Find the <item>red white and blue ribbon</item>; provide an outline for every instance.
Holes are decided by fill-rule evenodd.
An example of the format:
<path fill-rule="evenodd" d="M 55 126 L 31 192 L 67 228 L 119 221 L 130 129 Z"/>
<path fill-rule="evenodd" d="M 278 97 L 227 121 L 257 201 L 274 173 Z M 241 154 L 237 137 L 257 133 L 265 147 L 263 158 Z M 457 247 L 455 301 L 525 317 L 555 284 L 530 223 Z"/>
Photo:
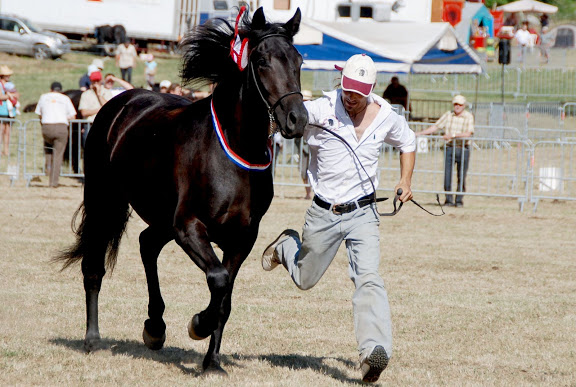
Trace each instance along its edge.
<path fill-rule="evenodd" d="M 273 152 L 269 142 L 268 147 L 269 162 L 265 164 L 252 164 L 242 158 L 233 151 L 230 147 L 223 132 L 214 108 L 213 101 L 211 101 L 211 112 L 212 116 L 213 126 L 223 150 L 231 161 L 238 166 L 246 170 L 263 171 L 267 169 L 271 165 L 273 158 Z"/>
<path fill-rule="evenodd" d="M 236 19 L 234 38 L 230 41 L 230 54 L 233 60 L 237 65 L 240 71 L 243 71 L 246 67 L 248 63 L 248 38 L 241 40 L 238 34 L 238 29 L 239 23 L 243 15 L 246 10 L 246 6 L 242 6 Z"/>

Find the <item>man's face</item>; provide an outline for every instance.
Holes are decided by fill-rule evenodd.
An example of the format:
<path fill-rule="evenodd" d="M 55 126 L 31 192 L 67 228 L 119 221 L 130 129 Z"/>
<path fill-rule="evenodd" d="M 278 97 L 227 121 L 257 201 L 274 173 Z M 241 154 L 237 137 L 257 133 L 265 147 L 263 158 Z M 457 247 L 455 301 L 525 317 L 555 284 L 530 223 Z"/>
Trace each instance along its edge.
<path fill-rule="evenodd" d="M 104 87 L 108 89 L 112 89 L 114 85 L 114 80 L 110 78 L 108 78 L 105 80 Z"/>
<path fill-rule="evenodd" d="M 454 112 L 457 116 L 458 115 L 464 111 L 465 107 L 465 105 L 461 104 L 454 103 L 453 105 L 454 107 Z"/>
<path fill-rule="evenodd" d="M 342 90 L 342 100 L 345 110 L 350 113 L 357 113 L 365 108 L 367 102 L 367 98 L 360 94 L 355 92 L 348 91 Z"/>

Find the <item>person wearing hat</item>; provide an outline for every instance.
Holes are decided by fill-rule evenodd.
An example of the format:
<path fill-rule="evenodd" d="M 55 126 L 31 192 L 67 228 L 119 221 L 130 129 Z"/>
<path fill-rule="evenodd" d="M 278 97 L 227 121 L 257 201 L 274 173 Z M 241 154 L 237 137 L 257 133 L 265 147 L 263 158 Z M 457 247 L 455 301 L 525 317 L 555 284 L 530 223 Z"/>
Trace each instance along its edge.
<path fill-rule="evenodd" d="M 171 85 L 171 82 L 168 80 L 162 80 L 159 85 L 159 92 L 162 93 L 168 93 L 168 91 Z"/>
<path fill-rule="evenodd" d="M 58 187 L 61 168 L 65 150 L 68 140 L 68 132 L 69 120 L 74 119 L 76 114 L 73 104 L 69 97 L 62 93 L 62 86 L 60 82 L 52 82 L 49 93 L 42 94 L 36 107 L 35 113 L 39 115 L 42 127 L 42 133 L 45 144 L 44 150 L 45 154 L 45 169 L 46 173 L 49 177 L 49 186 L 54 188 Z"/>
<path fill-rule="evenodd" d="M 111 99 L 113 95 L 110 90 L 102 85 L 102 76 L 101 72 L 97 71 L 90 74 L 90 78 L 91 84 L 90 89 L 82 93 L 79 105 L 79 109 L 83 117 L 90 122 L 93 122 L 96 115 L 102 106 Z"/>
<path fill-rule="evenodd" d="M 93 122 L 97 114 L 103 105 L 111 99 L 114 98 L 112 92 L 107 88 L 102 85 L 102 76 L 101 72 L 97 71 L 90 74 L 91 85 L 89 89 L 83 92 L 81 96 L 78 109 L 84 118 L 91 123 Z M 82 134 L 83 144 L 89 131 L 89 126 Z"/>
<path fill-rule="evenodd" d="M 342 69 L 341 88 L 327 93 L 312 101 L 305 102 L 310 124 L 323 126 L 340 135 L 343 140 L 320 128 L 309 125 L 303 135 L 310 149 L 309 180 L 315 195 L 311 206 L 307 211 L 301 239 L 296 230 L 286 229 L 262 252 L 262 267 L 268 272 L 281 264 L 287 270 L 296 286 L 303 290 L 311 288 L 318 282 L 333 260 L 342 242 L 346 242 L 350 276 L 356 288 L 352 299 L 355 330 L 363 382 L 375 382 L 386 367 L 392 354 L 392 335 L 390 311 L 384 282 L 378 271 L 380 256 L 379 226 L 380 220 L 376 206 L 374 187 L 378 186 L 378 160 L 383 144 L 387 143 L 400 150 L 400 179 L 393 192 L 403 189 L 399 199 L 404 203 L 412 199 L 411 180 L 415 159 L 415 136 L 404 118 L 395 113 L 389 103 L 372 92 L 376 82 L 376 66 L 369 56 L 363 54 L 350 57 Z"/>
<path fill-rule="evenodd" d="M 466 185 L 465 181 L 469 163 L 470 153 L 469 147 L 470 143 L 469 138 L 474 134 L 474 118 L 473 114 L 466 110 L 467 101 L 465 97 L 461 95 L 456 95 L 453 99 L 453 111 L 449 111 L 443 114 L 437 122 L 425 130 L 421 132 L 416 133 L 417 136 L 433 134 L 440 129 L 444 131 L 443 137 L 446 142 L 445 151 L 445 161 L 444 190 L 448 192 L 452 191 L 452 169 L 454 162 L 457 167 L 458 183 L 457 192 L 466 192 Z M 463 207 L 463 195 L 456 195 L 456 201 L 453 201 L 453 194 L 446 194 L 445 206 L 450 206 Z"/>
<path fill-rule="evenodd" d="M 9 156 L 9 149 L 11 129 L 11 122 L 5 120 L 10 118 L 10 111 L 14 106 L 8 102 L 11 100 L 16 100 L 19 98 L 19 94 L 13 90 L 14 86 L 10 83 L 10 78 L 13 72 L 7 65 L 1 65 L 0 68 L 0 140 L 2 143 L 2 149 L 1 156 Z"/>
<path fill-rule="evenodd" d="M 85 91 L 89 89 L 91 84 L 90 79 L 90 74 L 93 72 L 98 71 L 102 72 L 104 68 L 104 63 L 102 59 L 94 59 L 87 69 L 87 73 L 86 73 L 80 78 L 79 82 L 79 86 L 80 90 Z"/>

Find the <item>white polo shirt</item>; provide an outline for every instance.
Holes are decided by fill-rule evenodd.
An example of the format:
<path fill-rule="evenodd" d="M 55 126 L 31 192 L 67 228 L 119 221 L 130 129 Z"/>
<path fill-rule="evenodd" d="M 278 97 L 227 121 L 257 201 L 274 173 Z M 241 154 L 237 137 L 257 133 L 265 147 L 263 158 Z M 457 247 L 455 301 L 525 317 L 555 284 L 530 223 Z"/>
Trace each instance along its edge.
<path fill-rule="evenodd" d="M 375 94 L 369 95 L 369 101 L 380 105 L 380 110 L 373 122 L 365 131 L 361 139 L 357 139 L 354 126 L 341 101 L 341 89 L 326 93 L 317 100 L 305 102 L 309 117 L 309 123 L 322 125 L 342 136 L 355 151 L 368 175 L 364 171 L 348 147 L 330 133 L 315 127 L 308 127 L 304 135 L 309 145 L 311 157 L 308 173 L 310 183 L 316 195 L 326 202 L 335 204 L 353 201 L 373 192 L 369 178 L 378 186 L 377 168 L 379 155 L 384 142 L 394 146 L 402 152 L 414 152 L 416 148 L 414 132 L 409 128 L 405 119 L 392 111 L 390 104 Z"/>
<path fill-rule="evenodd" d="M 41 95 L 36 108 L 35 113 L 41 116 L 41 124 L 69 124 L 68 117 L 76 115 L 76 111 L 69 97 L 63 94 L 56 92 L 51 92 Z"/>

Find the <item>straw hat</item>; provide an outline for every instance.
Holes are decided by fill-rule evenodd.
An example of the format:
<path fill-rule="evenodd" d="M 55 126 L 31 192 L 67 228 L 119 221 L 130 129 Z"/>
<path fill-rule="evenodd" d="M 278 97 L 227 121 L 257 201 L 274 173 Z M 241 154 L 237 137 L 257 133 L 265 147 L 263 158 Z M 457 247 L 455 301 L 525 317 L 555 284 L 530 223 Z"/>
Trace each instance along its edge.
<path fill-rule="evenodd" d="M 12 75 L 13 73 L 13 72 L 9 67 L 5 65 L 1 65 L 0 68 L 0 76 L 5 76 Z"/>

